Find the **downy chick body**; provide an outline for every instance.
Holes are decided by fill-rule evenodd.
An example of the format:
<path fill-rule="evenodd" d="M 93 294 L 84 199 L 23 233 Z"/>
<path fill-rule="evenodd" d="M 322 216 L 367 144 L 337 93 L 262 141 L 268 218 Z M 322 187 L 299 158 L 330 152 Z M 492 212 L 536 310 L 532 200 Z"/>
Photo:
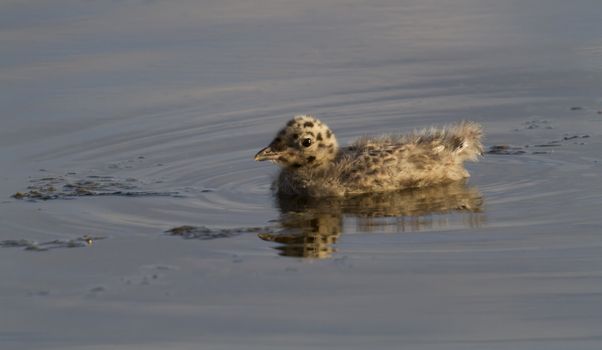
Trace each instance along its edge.
<path fill-rule="evenodd" d="M 334 134 L 325 123 L 309 115 L 299 115 L 290 120 L 269 145 L 256 154 L 255 161 L 271 160 L 281 167 L 281 171 L 275 183 L 278 192 L 282 194 L 316 197 L 339 196 L 414 188 L 446 183 L 463 179 L 470 176 L 463 164 L 466 160 L 477 160 L 482 153 L 482 130 L 479 124 L 472 122 L 463 122 L 449 127 L 437 129 L 433 128 L 404 135 L 388 135 L 377 137 L 363 137 L 349 146 L 340 148 Z"/>

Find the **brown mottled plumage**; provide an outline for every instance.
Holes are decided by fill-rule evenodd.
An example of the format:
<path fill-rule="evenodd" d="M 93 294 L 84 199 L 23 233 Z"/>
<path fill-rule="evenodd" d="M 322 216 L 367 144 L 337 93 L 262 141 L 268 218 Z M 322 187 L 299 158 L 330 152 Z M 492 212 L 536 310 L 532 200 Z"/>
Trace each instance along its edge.
<path fill-rule="evenodd" d="M 309 115 L 293 117 L 269 145 L 257 153 L 254 160 L 271 160 L 283 168 L 276 183 L 279 192 L 285 194 L 319 197 L 389 191 L 408 188 L 415 188 L 455 181 L 470 176 L 462 164 L 467 160 L 476 160 L 482 153 L 482 145 L 480 141 L 482 134 L 480 125 L 473 122 L 463 122 L 444 129 L 430 129 L 405 135 L 390 135 L 378 137 L 364 137 L 347 147 L 339 148 L 335 136 L 326 124 Z"/>

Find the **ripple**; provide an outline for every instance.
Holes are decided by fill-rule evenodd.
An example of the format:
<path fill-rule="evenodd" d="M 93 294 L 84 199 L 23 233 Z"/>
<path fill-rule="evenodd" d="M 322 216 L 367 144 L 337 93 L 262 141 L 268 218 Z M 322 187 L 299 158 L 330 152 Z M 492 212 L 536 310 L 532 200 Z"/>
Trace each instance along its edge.
<path fill-rule="evenodd" d="M 180 193 L 184 198 L 138 198 L 135 207 L 130 204 L 116 204 L 114 200 L 93 204 L 91 200 L 82 205 L 100 221 L 105 220 L 124 225 L 153 227 L 159 225 L 171 227 L 188 224 L 208 227 L 260 225 L 281 214 L 270 188 L 276 168 L 271 165 L 255 163 L 252 158 L 256 151 L 267 143 L 285 119 L 297 112 L 321 112 L 343 142 L 363 134 L 372 134 L 391 130 L 403 132 L 415 127 L 446 122 L 440 112 L 448 112 L 461 105 L 461 109 L 494 105 L 499 100 L 482 98 L 477 101 L 464 95 L 456 96 L 442 88 L 435 92 L 426 86 L 413 85 L 411 94 L 401 85 L 384 86 L 375 84 L 346 94 L 336 92 L 322 96 L 306 97 L 280 102 L 268 107 L 235 110 L 227 113 L 204 113 L 202 106 L 172 107 L 150 113 L 133 115 L 80 129 L 52 147 L 37 152 L 32 158 L 44 160 L 44 167 L 52 168 L 52 163 L 63 169 L 123 179 L 131 178 L 145 185 L 144 189 L 152 193 Z M 409 229 L 431 231 L 460 227 L 465 228 L 496 224 L 496 220 L 515 220 L 524 213 L 512 212 L 514 206 L 545 201 L 558 201 L 567 195 L 577 199 L 585 193 L 572 193 L 567 187 L 558 187 L 558 177 L 548 176 L 559 168 L 573 168 L 577 165 L 566 157 L 557 157 L 574 138 L 572 134 L 559 141 L 563 144 L 544 154 L 531 154 L 536 148 L 529 148 L 527 154 L 487 155 L 480 164 L 471 164 L 473 176 L 471 183 L 483 193 L 485 212 L 489 208 L 500 209 L 498 217 L 494 214 L 474 225 L 454 214 L 422 215 L 420 219 L 400 223 L 393 220 L 356 220 L 355 227 L 345 226 L 346 231 L 390 230 L 398 231 L 397 226 L 406 225 Z M 532 220 L 551 222 L 560 219 L 543 215 L 544 207 Z M 542 128 L 529 132 L 556 132 Z M 422 99 L 427 97 L 432 105 L 427 107 Z M 399 212 L 398 217 L 410 217 L 407 213 Z M 346 213 L 355 220 L 359 214 Z"/>

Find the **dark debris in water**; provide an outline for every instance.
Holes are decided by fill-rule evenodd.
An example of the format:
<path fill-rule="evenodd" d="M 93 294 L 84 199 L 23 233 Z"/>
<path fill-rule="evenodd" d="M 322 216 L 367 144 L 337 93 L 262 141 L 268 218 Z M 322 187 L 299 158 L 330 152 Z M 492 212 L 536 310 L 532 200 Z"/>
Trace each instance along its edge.
<path fill-rule="evenodd" d="M 564 141 L 578 139 L 582 139 L 589 138 L 590 136 L 586 134 L 582 134 L 584 135 L 565 135 L 563 138 Z"/>
<path fill-rule="evenodd" d="M 585 143 L 576 140 L 591 138 L 589 134 L 565 134 L 562 139 L 550 141 L 546 143 L 521 146 L 519 146 L 504 144 L 490 146 L 488 150 L 484 153 L 498 155 L 519 155 L 528 153 L 533 154 L 548 154 L 551 152 L 541 150 L 541 148 L 551 148 L 563 146 L 567 141 L 573 141 L 574 144 L 584 145 Z M 536 150 L 527 151 L 530 148 Z"/>
<path fill-rule="evenodd" d="M 194 226 L 184 225 L 167 230 L 166 233 L 172 236 L 179 236 L 185 239 L 190 239 L 209 240 L 221 238 L 225 238 L 237 236 L 246 233 L 274 232 L 275 227 L 246 227 L 226 229 L 214 229 L 203 226 Z"/>
<path fill-rule="evenodd" d="M 526 151 L 524 151 L 522 147 L 518 146 L 506 145 L 492 145 L 486 153 L 488 154 L 503 155 L 517 155 L 526 153 Z"/>
<path fill-rule="evenodd" d="M 4 240 L 0 241 L 0 248 L 22 248 L 28 251 L 46 251 L 59 248 L 74 248 L 91 246 L 96 241 L 104 239 L 106 237 L 94 237 L 86 235 L 78 238 L 66 240 L 54 240 L 40 243 L 32 240 L 23 239 L 15 240 Z"/>
<path fill-rule="evenodd" d="M 556 147 L 561 146 L 561 145 L 560 141 L 550 141 L 550 142 L 542 144 L 528 145 L 524 147 L 538 147 L 542 148 L 551 147 Z"/>
<path fill-rule="evenodd" d="M 533 119 L 535 120 L 530 120 L 525 122 L 524 124 L 524 128 L 527 129 L 537 129 L 542 128 L 549 129 L 553 129 L 553 128 L 549 121 L 544 119 Z"/>
<path fill-rule="evenodd" d="M 111 176 L 101 176 L 95 175 L 87 176 L 82 179 L 70 179 L 76 173 L 69 173 L 65 176 L 46 177 L 30 180 L 31 184 L 27 187 L 27 191 L 17 192 L 11 196 L 16 199 L 29 200 L 35 201 L 39 200 L 72 199 L 77 197 L 98 196 L 115 196 L 136 197 L 159 196 L 182 197 L 178 192 L 169 192 L 147 191 L 141 190 L 141 182 L 134 178 L 118 179 Z"/>

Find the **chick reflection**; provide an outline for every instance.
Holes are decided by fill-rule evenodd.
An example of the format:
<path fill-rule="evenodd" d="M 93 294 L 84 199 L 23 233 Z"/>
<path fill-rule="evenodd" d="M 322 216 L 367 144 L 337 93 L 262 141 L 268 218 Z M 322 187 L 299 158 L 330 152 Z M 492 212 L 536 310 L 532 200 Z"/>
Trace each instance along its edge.
<path fill-rule="evenodd" d="M 446 185 L 394 192 L 367 194 L 346 198 L 308 198 L 277 195 L 276 200 L 281 213 L 280 220 L 282 230 L 276 233 L 264 233 L 259 235 L 260 239 L 282 243 L 276 247 L 280 255 L 287 256 L 315 258 L 329 258 L 335 250 L 334 245 L 342 233 L 343 218 L 355 219 L 357 231 L 363 232 L 380 231 L 391 231 L 399 232 L 428 230 L 450 226 L 451 212 L 463 213 L 460 225 L 468 227 L 479 227 L 484 220 L 481 212 L 483 201 L 481 193 L 474 187 L 468 187 L 463 181 Z"/>

